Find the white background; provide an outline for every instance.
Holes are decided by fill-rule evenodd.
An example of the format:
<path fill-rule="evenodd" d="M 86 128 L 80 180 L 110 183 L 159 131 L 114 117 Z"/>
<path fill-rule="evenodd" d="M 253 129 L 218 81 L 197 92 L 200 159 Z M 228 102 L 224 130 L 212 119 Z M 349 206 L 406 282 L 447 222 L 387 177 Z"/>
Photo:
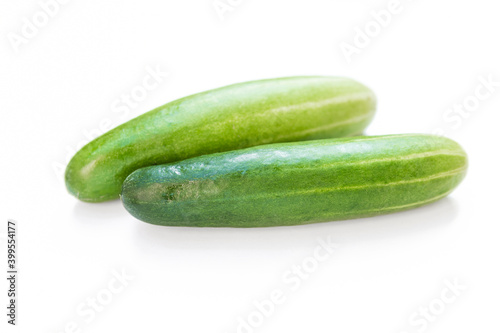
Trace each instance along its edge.
<path fill-rule="evenodd" d="M 69 1 L 18 46 L 12 43 L 13 34 L 22 37 L 23 27 L 42 11 L 38 1 L 0 1 L 0 64 L 1 170 L 0 174 L 1 266 L 6 267 L 5 235 L 7 218 L 18 220 L 19 262 L 18 327 L 6 325 L 7 283 L 1 278 L 1 330 L 31 332 L 237 332 L 240 319 L 253 318 L 255 326 L 240 332 L 462 332 L 499 330 L 500 297 L 498 191 L 498 139 L 500 88 L 497 83 L 490 95 L 462 115 L 449 109 L 466 101 L 473 103 L 481 78 L 500 82 L 499 61 L 500 57 L 498 4 L 490 0 L 460 1 L 401 0 L 398 13 L 348 60 L 340 49 L 343 42 L 354 45 L 357 28 L 374 27 L 371 12 L 387 9 L 390 1 L 294 1 L 232 0 L 232 9 L 219 16 L 211 1 Z M 60 170 L 75 149 L 90 135 L 97 135 L 102 123 L 114 126 L 162 104 L 183 96 L 240 81 L 295 75 L 338 75 L 352 77 L 370 86 L 379 97 L 378 114 L 366 134 L 443 131 L 462 145 L 470 156 L 470 170 L 465 180 L 451 196 L 427 207 L 380 217 L 303 226 L 265 229 L 199 229 L 160 227 L 145 224 L 128 215 L 119 201 L 97 204 L 80 203 L 66 192 Z M 339 247 L 293 290 L 283 278 L 292 267 L 310 261 L 320 239 L 331 238 Z M 141 85 L 149 70 L 157 68 L 170 74 L 127 114 L 113 112 L 112 104 Z M 108 283 L 115 283 L 113 272 L 123 272 L 134 277 L 93 317 L 86 302 L 91 298 L 109 296 Z M 283 290 L 285 301 L 260 323 L 254 302 L 268 300 L 276 289 Z M 447 293 L 447 280 L 467 287 L 442 308 L 441 293 Z M 417 325 L 409 321 L 430 305 L 438 315 Z"/>

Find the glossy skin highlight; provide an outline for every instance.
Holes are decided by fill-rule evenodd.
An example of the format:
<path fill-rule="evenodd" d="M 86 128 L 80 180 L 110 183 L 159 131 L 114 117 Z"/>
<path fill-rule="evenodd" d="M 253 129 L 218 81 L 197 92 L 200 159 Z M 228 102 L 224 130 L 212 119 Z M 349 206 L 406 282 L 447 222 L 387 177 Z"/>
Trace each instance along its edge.
<path fill-rule="evenodd" d="M 418 207 L 438 200 L 449 194 L 465 177 L 467 166 L 467 156 L 461 147 L 450 139 L 428 135 L 409 134 L 369 137 L 359 137 L 266 145 L 235 151 L 202 156 L 170 164 L 139 169 L 130 175 L 123 184 L 122 200 L 126 209 L 136 218 L 149 223 L 168 226 L 224 227 L 263 227 L 293 225 L 349 219 L 379 215 Z"/>
<path fill-rule="evenodd" d="M 123 181 L 133 171 L 143 167 L 173 162 L 202 155 L 233 150 L 276 142 L 286 142 L 359 135 L 370 122 L 375 112 L 376 102 L 373 92 L 362 84 L 348 78 L 316 77 L 293 77 L 255 81 L 237 84 L 193 95 L 168 103 L 113 129 L 84 146 L 71 160 L 66 168 L 65 179 L 68 191 L 82 201 L 99 202 L 118 198 Z"/>

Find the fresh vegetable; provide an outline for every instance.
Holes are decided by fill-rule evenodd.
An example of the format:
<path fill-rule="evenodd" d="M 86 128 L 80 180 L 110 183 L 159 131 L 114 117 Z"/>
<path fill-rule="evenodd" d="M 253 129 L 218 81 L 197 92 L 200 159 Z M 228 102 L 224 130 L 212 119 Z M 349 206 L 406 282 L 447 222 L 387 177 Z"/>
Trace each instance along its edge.
<path fill-rule="evenodd" d="M 464 178 L 467 167 L 467 157 L 462 148 L 455 142 L 446 138 L 428 135 L 390 135 L 386 136 L 360 137 L 265 145 L 241 150 L 202 156 L 174 163 L 143 168 L 132 173 L 123 184 L 122 199 L 125 208 L 136 218 L 154 224 L 170 226 L 224 227 L 262 227 L 292 225 L 366 217 L 414 208 L 439 200 L 449 194 Z"/>
<path fill-rule="evenodd" d="M 86 145 L 72 158 L 67 167 L 65 177 L 67 190 L 82 201 L 97 202 L 118 198 L 124 179 L 133 171 L 143 167 L 177 161 L 201 155 L 238 149 L 270 143 L 298 141 L 360 134 L 373 118 L 376 102 L 372 91 L 360 83 L 347 78 L 325 77 L 290 77 L 237 84 L 197 94 L 168 103 L 113 129 Z"/>

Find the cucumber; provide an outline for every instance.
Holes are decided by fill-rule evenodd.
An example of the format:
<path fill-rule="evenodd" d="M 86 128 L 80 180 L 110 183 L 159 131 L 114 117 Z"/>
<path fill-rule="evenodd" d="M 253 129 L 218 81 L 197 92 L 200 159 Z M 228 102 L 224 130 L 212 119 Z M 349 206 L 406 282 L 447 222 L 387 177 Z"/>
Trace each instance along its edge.
<path fill-rule="evenodd" d="M 124 179 L 133 171 L 142 167 L 173 162 L 201 155 L 238 149 L 270 143 L 359 135 L 370 122 L 374 114 L 376 101 L 373 92 L 362 84 L 347 78 L 325 77 L 290 77 L 241 83 L 197 94 L 177 100 L 155 109 L 113 129 L 83 147 L 69 162 L 64 175 L 68 191 L 82 201 L 97 202 L 118 198 Z"/>
<path fill-rule="evenodd" d="M 224 227 L 265 227 L 304 224 L 372 216 L 409 209 L 433 202 L 448 195 L 464 178 L 467 167 L 467 156 L 461 147 L 454 141 L 439 136 L 410 134 L 321 140 L 292 143 L 272 144 L 235 151 L 202 156 L 170 164 L 142 168 L 132 173 L 124 182 L 121 197 L 125 207 L 134 217 L 149 223 L 168 226 Z"/>

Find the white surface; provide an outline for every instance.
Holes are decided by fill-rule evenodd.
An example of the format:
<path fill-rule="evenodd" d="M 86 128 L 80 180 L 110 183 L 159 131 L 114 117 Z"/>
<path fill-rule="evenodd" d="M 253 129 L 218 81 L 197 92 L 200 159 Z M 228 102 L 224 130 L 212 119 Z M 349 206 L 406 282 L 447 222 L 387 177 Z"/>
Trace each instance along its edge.
<path fill-rule="evenodd" d="M 466 118 L 445 121 L 446 110 L 474 93 L 481 76 L 500 81 L 498 32 L 500 28 L 497 3 L 491 0 L 461 1 L 401 0 L 402 9 L 348 64 L 340 48 L 341 42 L 353 43 L 356 27 L 362 28 L 371 21 L 370 11 L 387 8 L 389 1 L 238 1 L 221 21 L 210 1 L 68 1 L 38 33 L 15 51 L 8 39 L 9 32 L 20 34 L 24 17 L 30 18 L 41 10 L 37 1 L 0 2 L 0 56 L 1 163 L 0 182 L 1 233 L 5 233 L 7 217 L 19 223 L 19 315 L 17 328 L 8 327 L 3 309 L 1 331 L 40 332 L 62 332 L 74 320 L 82 332 L 237 332 L 239 317 L 247 319 L 256 309 L 253 301 L 269 300 L 272 290 L 283 290 L 285 301 L 253 332 L 416 332 L 424 326 L 412 326 L 409 321 L 415 311 L 430 304 L 437 307 L 448 278 L 467 286 L 422 332 L 491 332 L 499 330 L 500 297 L 498 191 L 498 137 L 500 86 Z M 464 183 L 449 197 L 431 206 L 382 217 L 304 226 L 252 230 L 165 228 L 148 225 L 129 216 L 118 201 L 101 204 L 82 204 L 66 192 L 61 176 L 54 171 L 85 138 L 85 131 L 95 133 L 105 118 L 113 126 L 176 98 L 215 87 L 248 80 L 293 75 L 341 75 L 355 78 L 374 88 L 379 100 L 378 113 L 367 134 L 430 132 L 439 127 L 465 147 L 470 157 L 470 171 Z M 294 292 L 282 278 L 292 266 L 307 262 L 322 239 L 329 237 L 339 246 Z M 126 115 L 112 111 L 112 104 L 143 82 L 149 65 L 171 73 Z M 105 294 L 115 269 L 135 276 L 92 320 L 76 311 L 87 298 Z M 6 282 L 1 280 L 1 304 L 6 304 Z M 4 238 L 1 242 L 1 267 L 6 259 Z"/>

